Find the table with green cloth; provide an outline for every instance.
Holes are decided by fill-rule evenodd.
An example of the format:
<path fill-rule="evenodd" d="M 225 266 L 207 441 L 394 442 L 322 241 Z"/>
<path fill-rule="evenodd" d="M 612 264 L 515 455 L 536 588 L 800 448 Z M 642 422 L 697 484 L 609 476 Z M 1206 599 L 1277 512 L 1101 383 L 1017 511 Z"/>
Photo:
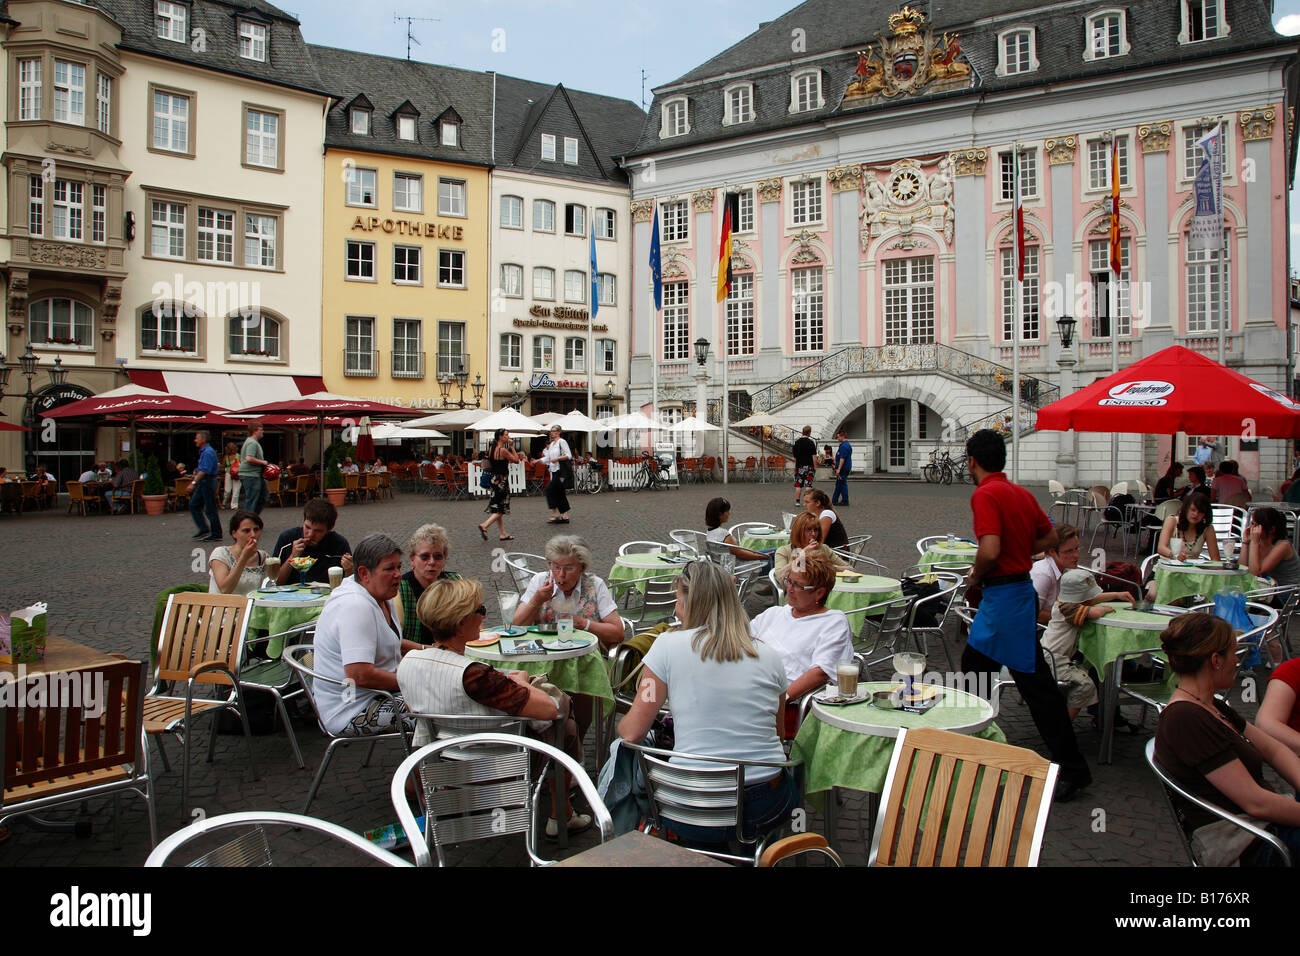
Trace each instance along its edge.
<path fill-rule="evenodd" d="M 522 670 L 532 675 L 549 674 L 549 682 L 558 688 L 571 694 L 583 694 L 597 698 L 606 706 L 613 707 L 614 699 L 608 668 L 599 640 L 588 631 L 574 629 L 573 639 L 587 639 L 590 643 L 583 648 L 526 655 L 503 655 L 498 644 L 482 647 L 467 646 L 464 652 L 467 656 L 506 670 Z M 526 637 L 544 645 L 559 640 L 558 635 L 529 631 Z M 484 632 L 483 639 L 499 636 L 496 632 Z"/>
<path fill-rule="evenodd" d="M 607 583 L 613 592 L 622 587 L 634 587 L 644 594 L 645 588 L 644 580 L 648 578 L 680 574 L 685 564 L 667 560 L 659 553 L 642 552 L 621 555 L 616 558 L 607 578 Z"/>
<path fill-rule="evenodd" d="M 1268 586 L 1267 582 L 1260 581 L 1245 568 L 1234 571 L 1225 569 L 1221 562 L 1207 562 L 1192 564 L 1175 563 L 1162 558 L 1155 568 L 1156 602 L 1166 604 L 1194 594 L 1204 595 L 1207 601 L 1220 591 L 1231 590 L 1247 591 Z"/>
<path fill-rule="evenodd" d="M 943 542 L 934 542 L 919 559 L 918 564 L 924 566 L 931 566 L 936 564 L 969 566 L 973 565 L 978 546 L 969 542 L 959 540 L 950 545 Z"/>
<path fill-rule="evenodd" d="M 248 595 L 253 604 L 249 622 L 249 630 L 264 631 L 269 634 L 279 634 L 298 626 L 318 619 L 329 597 L 329 593 L 319 594 L 310 588 L 297 587 L 294 591 L 261 590 L 253 591 Z M 266 644 L 266 656 L 277 659 L 283 650 L 283 639 L 276 639 Z"/>
<path fill-rule="evenodd" d="M 900 686 L 896 681 L 860 682 L 859 693 L 868 696 L 867 702 L 845 706 L 821 705 L 815 699 L 794 741 L 790 759 L 804 765 L 804 794 L 810 806 L 821 812 L 823 793 L 836 786 L 872 793 L 882 792 L 898 729 L 935 728 L 1005 743 L 1005 735 L 993 721 L 995 715 L 991 703 L 976 695 L 950 687 L 939 687 L 945 697 L 929 711 L 921 714 L 879 708 L 869 701 L 872 694 Z M 932 685 L 917 684 L 918 689 Z"/>
<path fill-rule="evenodd" d="M 775 528 L 769 532 L 759 532 L 755 529 L 751 529 L 743 533 L 739 545 L 744 548 L 755 551 L 772 551 L 784 545 L 789 543 L 790 531 Z"/>

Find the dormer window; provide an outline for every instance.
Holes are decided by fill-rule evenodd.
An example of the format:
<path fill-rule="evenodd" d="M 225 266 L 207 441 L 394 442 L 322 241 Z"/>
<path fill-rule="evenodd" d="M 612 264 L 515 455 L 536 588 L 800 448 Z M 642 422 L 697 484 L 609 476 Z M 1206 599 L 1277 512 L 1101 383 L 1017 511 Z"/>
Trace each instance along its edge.
<path fill-rule="evenodd" d="M 266 62 L 267 36 L 267 26 L 242 19 L 239 23 L 239 54 L 241 58 L 262 62 Z"/>
<path fill-rule="evenodd" d="M 791 82 L 791 101 L 789 112 L 793 113 L 810 111 L 820 109 L 824 104 L 821 89 L 821 71 L 807 71 L 793 75 Z"/>
<path fill-rule="evenodd" d="M 353 107 L 350 112 L 350 128 L 352 133 L 356 135 L 370 135 L 371 111 L 363 108 Z"/>
<path fill-rule="evenodd" d="M 1095 60 L 1126 55 L 1131 50 L 1126 35 L 1126 23 L 1124 10 L 1105 10 L 1089 16 L 1086 21 L 1086 42 L 1084 60 Z"/>
<path fill-rule="evenodd" d="M 660 138 L 664 138 L 684 135 L 690 132 L 690 128 L 688 120 L 688 104 L 685 96 L 665 102 L 662 107 Z"/>
<path fill-rule="evenodd" d="M 1179 43 L 1188 43 L 1214 39 L 1225 36 L 1230 32 L 1225 16 L 1223 0 L 1182 0 L 1181 5 L 1182 20 Z"/>
<path fill-rule="evenodd" d="M 564 163 L 570 165 L 577 165 L 578 161 L 578 141 L 576 137 L 564 137 Z"/>
<path fill-rule="evenodd" d="M 155 31 L 158 38 L 180 43 L 188 43 L 189 36 L 188 25 L 188 7 L 184 4 L 167 0 L 155 0 Z"/>
<path fill-rule="evenodd" d="M 1037 71 L 1039 63 L 1036 53 L 1036 35 L 1034 29 L 1021 27 L 1010 29 L 999 34 L 998 41 L 999 60 L 995 73 L 999 76 L 1009 76 Z"/>
<path fill-rule="evenodd" d="M 753 89 L 752 84 L 745 83 L 729 87 L 725 92 L 725 98 L 724 125 L 730 125 L 749 122 L 754 119 L 753 102 Z"/>
<path fill-rule="evenodd" d="M 416 138 L 416 120 L 415 116 L 403 115 L 397 117 L 397 135 L 400 140 L 413 142 Z"/>
<path fill-rule="evenodd" d="M 552 134 L 541 134 L 541 160 L 548 161 L 554 162 L 556 158 L 556 137 Z"/>
<path fill-rule="evenodd" d="M 441 124 L 441 144 L 445 147 L 459 147 L 459 124 L 453 121 L 445 120 Z"/>

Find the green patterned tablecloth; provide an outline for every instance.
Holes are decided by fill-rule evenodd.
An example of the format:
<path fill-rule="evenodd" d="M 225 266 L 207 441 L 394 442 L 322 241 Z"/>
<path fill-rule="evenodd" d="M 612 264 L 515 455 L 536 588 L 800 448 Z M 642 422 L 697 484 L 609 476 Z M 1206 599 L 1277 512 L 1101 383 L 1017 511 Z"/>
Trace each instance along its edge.
<path fill-rule="evenodd" d="M 1114 612 L 1098 619 L 1087 621 L 1080 630 L 1078 647 L 1080 652 L 1097 673 L 1104 677 L 1106 666 L 1122 653 L 1160 647 L 1160 634 L 1172 619 L 1170 616 L 1111 605 L 1118 607 Z"/>
<path fill-rule="evenodd" d="M 1227 571 L 1214 564 L 1194 566 L 1185 568 L 1171 567 L 1160 561 L 1155 569 L 1156 603 L 1168 603 L 1191 595 L 1202 594 L 1209 600 L 1218 592 L 1233 589 L 1245 591 L 1267 586 L 1267 582 L 1262 582 L 1244 569 L 1234 572 Z"/>
<path fill-rule="evenodd" d="M 771 551 L 789 543 L 790 532 L 779 529 L 776 529 L 769 533 L 757 533 L 753 531 L 745 532 L 740 541 L 741 547 L 756 551 Z"/>
<path fill-rule="evenodd" d="M 944 543 L 933 543 L 920 558 L 918 564 L 925 566 L 940 564 L 963 565 L 969 566 L 973 564 L 977 549 L 976 545 L 967 542 L 957 541 L 951 547 Z"/>
<path fill-rule="evenodd" d="M 897 734 L 888 734 L 891 728 L 934 728 L 963 732 L 962 728 L 979 727 L 974 736 L 1002 743 L 1006 742 L 1005 735 L 993 721 L 992 705 L 975 695 L 951 688 L 943 688 L 946 699 L 923 715 L 880 709 L 868 702 L 844 707 L 826 708 L 840 720 L 863 724 L 863 731 L 857 732 L 832 726 L 816 716 L 816 710 L 811 710 L 801 726 L 792 748 L 791 759 L 804 765 L 804 793 L 810 805 L 821 811 L 821 794 L 836 786 L 875 793 L 882 792 Z M 863 682 L 859 692 L 869 694 L 896 686 L 896 682 Z"/>
<path fill-rule="evenodd" d="M 646 578 L 680 574 L 685 565 L 665 560 L 656 554 L 640 553 L 623 555 L 616 558 L 606 579 L 612 591 L 617 592 L 623 587 L 631 586 L 644 593 L 645 586 L 642 582 Z"/>
<path fill-rule="evenodd" d="M 614 707 L 613 692 L 609 677 L 607 658 L 597 640 L 592 650 L 580 657 L 552 658 L 542 661 L 529 661 L 510 658 L 501 659 L 484 657 L 479 651 L 494 650 L 495 646 L 488 648 L 467 647 L 464 652 L 466 656 L 487 663 L 491 666 L 503 670 L 522 670 L 533 676 L 546 673 L 550 675 L 550 682 L 560 689 L 571 694 L 581 694 L 601 698 L 607 707 Z M 574 630 L 575 636 L 595 637 L 586 631 Z M 545 646 L 546 638 L 538 638 Z"/>
<path fill-rule="evenodd" d="M 324 607 L 325 602 L 305 604 L 300 607 L 267 606 L 257 603 L 258 596 L 274 599 L 277 595 L 272 592 L 255 591 L 250 594 L 254 604 L 249 620 L 249 632 L 264 632 L 268 634 L 279 634 L 292 628 L 318 619 Z M 266 645 L 266 656 L 277 659 L 283 650 L 283 641 L 278 639 L 270 642 Z"/>

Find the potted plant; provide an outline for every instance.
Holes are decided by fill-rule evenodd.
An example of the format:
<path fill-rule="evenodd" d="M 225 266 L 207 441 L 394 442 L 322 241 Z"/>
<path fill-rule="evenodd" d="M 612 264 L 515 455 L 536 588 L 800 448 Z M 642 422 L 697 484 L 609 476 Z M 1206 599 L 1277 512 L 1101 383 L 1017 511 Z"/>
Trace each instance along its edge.
<path fill-rule="evenodd" d="M 336 508 L 343 505 L 346 492 L 344 478 L 337 461 L 331 458 L 325 477 L 325 494 L 327 498 Z"/>
<path fill-rule="evenodd" d="M 143 491 L 143 498 L 145 509 L 147 515 L 159 515 L 163 513 L 167 499 L 166 490 L 162 479 L 161 470 L 156 456 L 151 455 L 147 460 Z"/>

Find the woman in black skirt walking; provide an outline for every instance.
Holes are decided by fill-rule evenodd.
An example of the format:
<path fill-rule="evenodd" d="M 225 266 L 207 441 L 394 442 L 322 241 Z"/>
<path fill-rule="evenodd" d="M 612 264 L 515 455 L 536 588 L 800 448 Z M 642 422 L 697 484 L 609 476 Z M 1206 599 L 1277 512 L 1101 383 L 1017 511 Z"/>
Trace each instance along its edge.
<path fill-rule="evenodd" d="M 572 453 L 567 443 L 562 436 L 562 430 L 558 425 L 550 427 L 549 442 L 543 451 L 539 461 L 544 461 L 548 465 L 549 478 L 546 488 L 546 500 L 553 513 L 547 523 L 556 524 L 569 523 L 570 504 L 567 498 L 564 476 L 566 472 L 572 474 Z"/>
<path fill-rule="evenodd" d="M 486 521 L 478 526 L 484 540 L 488 539 L 487 530 L 494 522 L 499 524 L 499 541 L 513 540 L 515 536 L 507 534 L 504 525 L 504 516 L 509 513 L 509 467 L 511 463 L 523 461 L 524 456 L 516 452 L 506 429 L 499 429 L 495 432 L 491 450 L 489 454 L 492 479 L 491 496 L 486 510 L 490 516 Z"/>

